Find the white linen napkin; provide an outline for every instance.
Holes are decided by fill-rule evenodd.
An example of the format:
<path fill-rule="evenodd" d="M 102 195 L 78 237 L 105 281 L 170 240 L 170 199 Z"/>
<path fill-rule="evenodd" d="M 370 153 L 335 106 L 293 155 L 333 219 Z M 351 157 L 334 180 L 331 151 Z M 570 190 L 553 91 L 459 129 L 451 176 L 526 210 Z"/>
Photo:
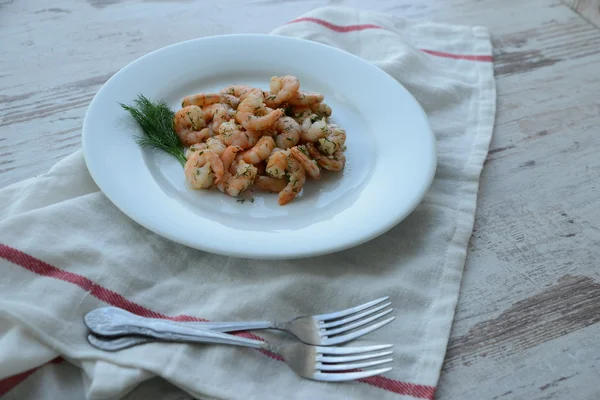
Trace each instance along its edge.
<path fill-rule="evenodd" d="M 0 190 L 0 336 L 0 391 L 9 398 L 32 371 L 59 356 L 83 370 L 83 388 L 86 398 L 111 399 L 134 394 L 139 384 L 157 375 L 198 398 L 326 398 L 433 399 L 457 302 L 468 241 L 473 227 L 479 178 L 493 130 L 496 96 L 489 36 L 485 28 L 409 22 L 402 17 L 344 8 L 320 8 L 276 29 L 272 34 L 299 37 L 338 47 L 372 62 L 402 83 L 424 107 L 437 138 L 438 166 L 435 180 L 423 201 L 409 217 L 386 234 L 360 246 L 332 255 L 292 261 L 258 261 L 217 256 L 176 244 L 146 230 L 121 213 L 97 188 L 86 169 L 81 150 L 62 160 L 47 173 Z M 369 341 L 395 344 L 394 371 L 357 382 L 331 384 L 301 379 L 276 357 L 252 349 L 214 345 L 150 344 L 111 354 L 97 350 L 87 344 L 83 315 L 93 309 L 110 304 L 146 316 L 177 319 L 244 320 L 285 319 L 344 308 L 389 294 L 396 310 L 396 321 L 368 336 Z M 252 337 L 275 338 L 273 333 L 262 331 Z"/>

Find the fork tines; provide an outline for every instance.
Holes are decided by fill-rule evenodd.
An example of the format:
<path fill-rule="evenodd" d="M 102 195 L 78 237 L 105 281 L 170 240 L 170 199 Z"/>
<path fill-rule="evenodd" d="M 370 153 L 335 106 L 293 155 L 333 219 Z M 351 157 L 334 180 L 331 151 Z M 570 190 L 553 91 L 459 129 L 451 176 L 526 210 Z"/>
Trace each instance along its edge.
<path fill-rule="evenodd" d="M 391 303 L 388 296 L 354 307 L 344 310 L 327 314 L 317 315 L 313 317 L 317 322 L 319 326 L 323 345 L 333 345 L 345 342 L 359 337 L 378 329 L 394 320 L 393 316 L 383 319 L 382 318 L 392 312 Z"/>
<path fill-rule="evenodd" d="M 393 357 L 384 357 L 393 355 L 393 345 L 372 345 L 370 346 L 348 347 L 333 347 L 317 346 L 316 349 L 317 354 L 316 359 L 315 371 L 313 375 L 313 379 L 325 381 L 342 381 L 359 379 L 381 374 L 392 370 L 394 367 L 386 367 L 372 368 L 393 362 Z"/>

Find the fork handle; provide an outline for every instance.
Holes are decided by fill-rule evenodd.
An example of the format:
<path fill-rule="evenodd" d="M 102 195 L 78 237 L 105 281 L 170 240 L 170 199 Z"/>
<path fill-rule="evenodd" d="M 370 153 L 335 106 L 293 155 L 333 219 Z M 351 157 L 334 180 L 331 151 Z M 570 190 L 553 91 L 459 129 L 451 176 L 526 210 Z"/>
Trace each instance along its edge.
<path fill-rule="evenodd" d="M 223 333 L 175 324 L 169 321 L 141 317 L 121 309 L 113 307 L 105 307 L 93 311 L 87 314 L 84 319 L 87 326 L 93 333 L 103 336 L 118 336 L 141 335 L 165 341 L 178 341 L 208 343 L 217 343 L 256 348 L 265 348 L 269 345 L 261 341 L 234 336 Z"/>
<path fill-rule="evenodd" d="M 194 327 L 200 329 L 206 329 L 217 332 L 230 332 L 252 330 L 277 329 L 279 327 L 276 323 L 269 321 L 247 321 L 245 322 L 173 322 L 177 324 Z"/>
<path fill-rule="evenodd" d="M 173 321 L 157 318 L 139 317 L 149 321 L 158 321 L 166 323 L 172 326 L 181 326 L 189 327 L 217 332 L 230 332 L 250 330 L 277 329 L 281 328 L 277 322 L 267 321 L 224 322 L 187 322 Z M 122 314 L 122 309 L 115 307 L 102 307 L 92 311 L 86 315 L 84 320 L 89 329 L 93 331 L 96 329 L 103 329 L 98 325 L 102 324 L 105 315 L 118 314 Z M 106 336 L 115 336 L 113 335 L 103 335 Z"/>

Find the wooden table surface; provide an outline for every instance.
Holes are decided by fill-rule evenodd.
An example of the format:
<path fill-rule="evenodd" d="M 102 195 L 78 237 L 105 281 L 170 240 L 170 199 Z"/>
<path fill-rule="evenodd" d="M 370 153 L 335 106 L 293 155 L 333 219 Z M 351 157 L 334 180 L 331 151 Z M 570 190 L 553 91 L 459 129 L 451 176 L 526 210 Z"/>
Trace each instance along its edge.
<path fill-rule="evenodd" d="M 207 35 L 268 31 L 319 5 L 338 5 L 376 9 L 419 20 L 487 26 L 492 32 L 498 95 L 496 127 L 481 181 L 474 233 L 471 240 L 459 303 L 436 399 L 600 399 L 600 152 L 600 29 L 595 25 L 600 19 L 592 1 L 556 0 L 379 0 L 371 6 L 360 0 L 277 1 L 273 0 L 207 2 L 146 0 L 28 1 L 0 0 L 0 187 L 45 172 L 53 163 L 81 147 L 81 127 L 86 108 L 99 87 L 116 71 L 147 52 L 176 42 Z"/>

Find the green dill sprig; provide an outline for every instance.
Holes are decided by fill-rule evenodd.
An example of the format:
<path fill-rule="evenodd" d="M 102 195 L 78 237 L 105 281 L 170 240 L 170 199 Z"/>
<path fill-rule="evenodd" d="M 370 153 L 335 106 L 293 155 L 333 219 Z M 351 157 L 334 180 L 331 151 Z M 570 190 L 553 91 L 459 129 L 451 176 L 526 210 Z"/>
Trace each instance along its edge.
<path fill-rule="evenodd" d="M 140 146 L 162 150 L 172 155 L 184 166 L 187 160 L 184 153 L 182 144 L 174 129 L 173 123 L 174 113 L 164 101 L 152 102 L 143 95 L 139 94 L 137 99 L 133 100 L 134 106 L 131 106 L 120 103 L 121 107 L 130 113 L 143 130 L 144 136 L 136 136 L 136 141 Z"/>

